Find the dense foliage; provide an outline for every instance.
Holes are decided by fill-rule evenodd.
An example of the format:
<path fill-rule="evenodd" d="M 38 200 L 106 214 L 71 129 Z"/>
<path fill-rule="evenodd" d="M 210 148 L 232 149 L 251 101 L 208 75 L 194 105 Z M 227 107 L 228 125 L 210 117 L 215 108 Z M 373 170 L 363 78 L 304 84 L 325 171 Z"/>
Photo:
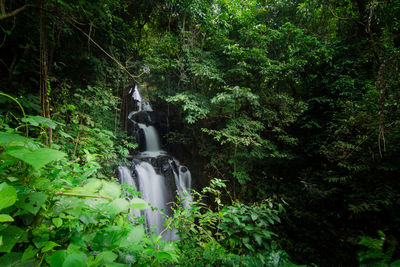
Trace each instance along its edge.
<path fill-rule="evenodd" d="M 319 266 L 396 265 L 400 256 L 398 242 L 400 238 L 399 128 L 400 44 L 399 1 L 354 0 L 334 1 L 313 0 L 241 1 L 237 0 L 67 1 L 54 0 L 22 1 L 1 0 L 0 21 L 2 36 L 0 43 L 0 90 L 5 93 L 0 96 L 0 214 L 0 261 L 11 263 L 21 261 L 58 266 L 64 261 L 65 266 L 129 264 L 145 265 L 216 266 L 280 266 L 290 262 Z M 135 83 L 141 83 L 153 104 L 168 113 L 169 140 L 171 149 L 187 155 L 187 162 L 199 184 L 208 184 L 187 211 L 177 204 L 176 214 L 165 226 L 177 228 L 182 240 L 170 243 L 144 235 L 140 221 L 134 226 L 127 221 L 128 206 L 122 197 L 119 186 L 110 180 L 116 167 L 136 144 L 128 135 L 126 94 Z M 103 197 L 86 197 L 64 194 L 69 192 Z M 107 187 L 114 188 L 116 192 L 103 192 Z M 17 102 L 26 110 L 23 115 Z"/>

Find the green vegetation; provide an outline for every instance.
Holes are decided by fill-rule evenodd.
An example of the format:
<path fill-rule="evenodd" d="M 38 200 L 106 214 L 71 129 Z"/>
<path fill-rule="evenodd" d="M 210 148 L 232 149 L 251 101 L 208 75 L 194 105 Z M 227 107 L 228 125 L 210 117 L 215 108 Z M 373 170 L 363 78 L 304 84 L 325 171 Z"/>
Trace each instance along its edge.
<path fill-rule="evenodd" d="M 399 151 L 400 133 L 400 6 L 397 0 L 352 0 L 334 1 L 312 0 L 241 1 L 237 0 L 108 0 L 98 1 L 76 0 L 0 0 L 0 266 L 291 266 L 297 264 L 324 266 L 399 266 L 400 214 Z M 159 109 L 167 112 L 170 146 L 177 145 L 187 157 L 187 164 L 200 185 L 190 208 L 185 210 L 177 203 L 174 216 L 164 226 L 177 229 L 182 240 L 169 242 L 145 232 L 143 218 L 131 223 L 128 218 L 129 210 L 147 208 L 139 198 L 129 204 L 124 195 L 124 190 L 138 196 L 128 185 L 120 186 L 114 176 L 116 167 L 126 162 L 125 155 L 137 147 L 126 118 L 128 113 L 127 93 L 137 82 L 145 88 L 145 96 Z"/>

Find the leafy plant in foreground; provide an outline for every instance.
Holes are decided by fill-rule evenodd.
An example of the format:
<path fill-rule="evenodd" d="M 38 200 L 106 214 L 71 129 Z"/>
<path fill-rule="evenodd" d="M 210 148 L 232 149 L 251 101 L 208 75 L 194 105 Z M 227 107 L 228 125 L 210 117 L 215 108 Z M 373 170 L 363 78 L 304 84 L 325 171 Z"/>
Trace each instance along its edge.
<path fill-rule="evenodd" d="M 193 192 L 195 199 L 188 208 L 176 207 L 174 218 L 170 219 L 171 228 L 176 228 L 181 239 L 177 245 L 186 260 L 179 263 L 179 266 L 283 266 L 291 264 L 286 253 L 278 248 L 274 240 L 275 235 L 271 230 L 271 225 L 281 221 L 277 215 L 284 210 L 281 205 L 276 206 L 269 200 L 259 204 L 247 205 L 236 201 L 231 205 L 223 205 L 221 199 L 222 191 L 226 186 L 223 180 L 213 179 L 208 187 L 204 188 L 203 192 L 211 194 L 218 210 L 214 212 L 205 202 L 205 195 Z"/>

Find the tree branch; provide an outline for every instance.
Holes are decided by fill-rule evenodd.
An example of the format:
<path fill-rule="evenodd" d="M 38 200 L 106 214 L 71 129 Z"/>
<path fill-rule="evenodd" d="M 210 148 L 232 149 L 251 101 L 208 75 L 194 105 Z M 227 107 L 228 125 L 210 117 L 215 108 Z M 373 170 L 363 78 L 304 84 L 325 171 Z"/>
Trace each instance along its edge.
<path fill-rule="evenodd" d="M 5 0 L 2 0 L 1 3 L 1 11 L 2 13 L 0 17 L 0 21 L 16 15 L 28 7 L 32 6 L 33 5 L 27 4 L 25 5 L 8 13 L 5 12 L 4 1 Z"/>

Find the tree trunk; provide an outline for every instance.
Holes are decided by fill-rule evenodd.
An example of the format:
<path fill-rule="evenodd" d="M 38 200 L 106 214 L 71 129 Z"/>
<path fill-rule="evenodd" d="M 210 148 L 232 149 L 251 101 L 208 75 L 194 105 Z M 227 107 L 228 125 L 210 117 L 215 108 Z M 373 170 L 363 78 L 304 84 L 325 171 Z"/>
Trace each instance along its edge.
<path fill-rule="evenodd" d="M 42 116 L 46 118 L 51 119 L 50 108 L 49 95 L 50 93 L 48 81 L 48 74 L 49 68 L 48 64 L 47 41 L 47 36 L 45 28 L 45 16 L 44 11 L 41 10 L 40 15 L 40 96 L 42 111 Z M 47 137 L 46 144 L 51 148 L 52 136 L 52 129 L 48 127 L 47 133 Z M 43 1 L 42 6 L 43 8 Z"/>

